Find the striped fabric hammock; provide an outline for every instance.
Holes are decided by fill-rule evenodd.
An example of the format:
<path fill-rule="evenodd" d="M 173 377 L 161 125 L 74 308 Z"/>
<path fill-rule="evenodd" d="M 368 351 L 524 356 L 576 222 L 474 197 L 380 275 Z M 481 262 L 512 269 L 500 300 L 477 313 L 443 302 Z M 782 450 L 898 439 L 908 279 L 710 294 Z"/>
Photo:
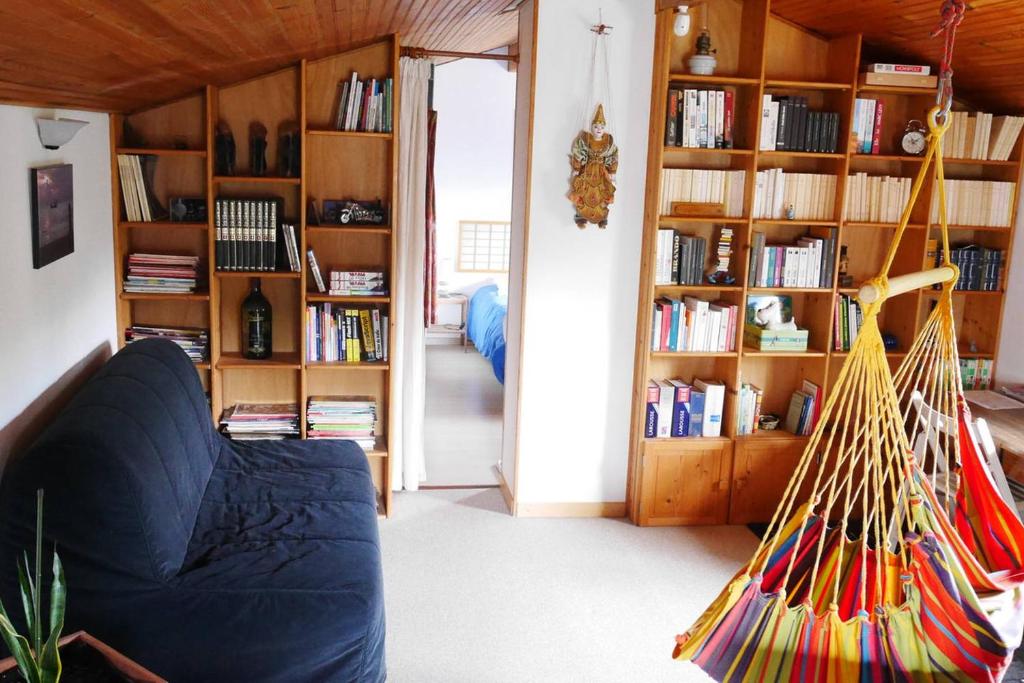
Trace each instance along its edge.
<path fill-rule="evenodd" d="M 1000 681 L 1018 642 L 1024 608 L 1020 590 L 1024 529 L 996 492 L 969 428 L 969 413 L 962 398 L 950 293 L 958 272 L 948 261 L 948 237 L 942 179 L 941 142 L 948 125 L 948 102 L 931 110 L 927 151 L 879 276 L 860 291 L 863 324 L 772 521 L 754 556 L 689 630 L 677 638 L 675 658 L 692 660 L 718 681 Z M 939 179 L 940 211 L 947 264 L 932 271 L 889 279 L 888 273 L 932 162 Z M 937 282 L 946 282 L 940 301 L 893 381 L 878 324 L 878 314 L 887 297 Z M 931 477 L 910 446 L 923 430 L 930 448 Z M 940 468 L 943 457 L 953 465 Z"/>

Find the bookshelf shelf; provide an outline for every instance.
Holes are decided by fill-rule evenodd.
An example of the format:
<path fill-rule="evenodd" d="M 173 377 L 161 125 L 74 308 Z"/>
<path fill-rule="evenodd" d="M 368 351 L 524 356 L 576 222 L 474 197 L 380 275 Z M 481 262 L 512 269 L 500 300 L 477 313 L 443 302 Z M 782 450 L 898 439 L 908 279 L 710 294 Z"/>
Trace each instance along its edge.
<path fill-rule="evenodd" d="M 322 129 L 307 129 L 305 133 L 309 136 L 344 138 L 354 138 L 375 139 L 390 140 L 394 137 L 392 133 L 359 131 L 349 131 Z"/>
<path fill-rule="evenodd" d="M 667 154 L 691 154 L 713 156 L 717 155 L 740 156 L 752 156 L 755 152 L 751 149 L 729 148 L 706 148 L 694 147 L 672 146 L 665 146 L 663 151 Z"/>
<path fill-rule="evenodd" d="M 955 231 L 989 232 L 1011 234 L 1013 228 L 1006 226 L 983 226 L 961 225 L 949 225 L 949 230 Z M 933 230 L 940 230 L 941 226 L 932 222 L 929 227 Z"/>
<path fill-rule="evenodd" d="M 195 366 L 209 396 L 212 419 L 218 424 L 225 410 L 238 403 L 294 403 L 299 411 L 299 436 L 306 439 L 308 428 L 306 409 L 310 396 L 369 396 L 377 403 L 376 446 L 367 452 L 380 515 L 392 512 L 390 452 L 392 379 L 388 362 L 306 363 L 308 305 L 331 302 L 362 310 L 378 310 L 388 327 L 382 329 L 381 341 L 397 338 L 391 307 L 394 297 L 335 297 L 317 294 L 306 264 L 306 251 L 313 248 L 323 271 L 374 268 L 390 274 L 396 272 L 396 235 L 390 226 L 307 226 L 309 200 L 335 198 L 384 201 L 392 215 L 398 215 L 397 169 L 400 134 L 334 130 L 340 83 L 357 74 L 362 81 L 391 79 L 392 100 L 388 119 L 400 121 L 399 40 L 394 34 L 343 53 L 298 63 L 230 85 L 208 86 L 194 94 L 147 110 L 110 116 L 110 153 L 152 155 L 157 171 L 146 177 L 147 188 L 164 207 L 172 196 L 204 197 L 210 220 L 196 223 L 130 222 L 123 203 L 119 166 L 111 167 L 119 342 L 125 344 L 125 329 L 137 324 L 198 327 L 209 330 L 209 361 Z M 296 225 L 295 235 L 303 266 L 300 272 L 217 271 L 216 199 L 225 198 L 280 199 L 279 222 Z M 201 286 L 210 290 L 193 294 L 128 294 L 121 292 L 128 254 L 138 252 L 199 256 Z M 272 308 L 274 355 L 265 361 L 243 358 L 241 308 L 252 278 L 259 278 Z M 214 131 L 221 121 L 230 128 L 236 141 L 236 175 L 217 175 Z M 267 176 L 251 177 L 247 131 L 254 120 L 267 126 Z M 301 138 L 301 168 L 295 177 L 282 177 L 279 131 L 286 125 Z M 125 131 L 128 125 L 142 143 L 127 145 Z"/>
<path fill-rule="evenodd" d="M 124 147 L 116 148 L 116 154 L 150 155 L 172 157 L 188 157 L 205 158 L 207 154 L 206 149 L 175 149 Z"/>
<path fill-rule="evenodd" d="M 143 222 L 121 221 L 117 224 L 122 228 L 127 229 L 133 229 L 154 228 L 162 230 L 205 230 L 209 227 L 207 223 L 182 222 L 172 221 L 153 221 Z"/>
<path fill-rule="evenodd" d="M 934 89 L 860 86 L 861 35 L 830 37 L 804 31 L 773 16 L 770 0 L 735 0 L 707 17 L 713 35 L 737 36 L 737 42 L 717 56 L 723 73 L 764 75 L 734 83 L 698 79 L 679 73 L 696 46 L 694 36 L 675 37 L 671 7 L 658 12 L 654 60 L 654 92 L 651 100 L 642 268 L 639 280 L 630 459 L 627 487 L 627 513 L 640 525 L 737 524 L 769 521 L 809 438 L 778 431 L 739 435 L 740 392 L 746 382 L 762 390 L 763 412 L 785 416 L 791 396 L 808 381 L 818 385 L 827 401 L 848 353 L 832 350 L 836 295 L 857 295 L 856 287 L 839 287 L 839 274 L 844 272 L 858 285 L 877 274 L 898 223 L 842 220 L 849 176 L 864 171 L 870 176 L 914 177 L 924 158 L 899 154 L 858 154 L 845 140 L 854 122 L 857 96 L 885 101 L 881 152 L 901 152 L 891 141 L 909 119 L 924 120 L 936 94 Z M 810 111 L 839 113 L 840 153 L 826 154 L 752 149 L 750 153 L 721 150 L 699 151 L 666 146 L 666 103 L 679 87 L 701 88 L 701 84 L 736 86 L 734 135 L 740 148 L 758 148 L 762 123 L 762 94 L 806 96 Z M 739 353 L 727 355 L 650 352 L 656 298 L 688 295 L 745 306 L 750 295 L 790 295 L 797 323 L 811 334 L 807 351 L 761 351 L 743 345 L 742 320 L 736 335 Z M 837 220 L 793 220 L 662 215 L 661 189 L 664 169 L 746 170 L 743 203 L 749 213 L 757 205 L 755 172 L 776 167 L 787 173 L 823 173 L 837 176 L 834 214 L 816 214 Z M 695 379 L 716 379 L 727 386 L 721 440 L 645 438 L 648 381 L 677 378 L 690 384 Z M 835 236 L 836 249 L 832 288 L 758 288 L 749 271 L 756 233 L 763 233 L 768 244 L 792 244 L 805 234 L 820 239 Z M 731 271 L 737 282 L 732 287 L 656 285 L 660 228 L 708 240 L 708 256 L 715 255 L 716 225 L 733 225 Z M 963 344 L 974 343 L 980 352 L 961 357 L 992 359 L 1002 320 L 1003 292 L 956 291 L 955 305 Z M 930 226 L 929 211 L 936 181 L 927 179 L 892 265 L 891 277 L 917 271 L 933 260 L 938 230 Z M 899 346 L 885 354 L 894 368 L 905 356 L 938 293 L 930 290 L 911 292 L 887 302 L 879 319 L 881 330 L 898 338 Z M 1024 148 L 1023 135 L 1006 162 L 945 159 L 950 178 L 1019 182 Z M 1015 229 L 951 225 L 954 243 L 970 242 L 1011 253 Z M 693 482 L 693 471 L 706 473 L 706 482 Z"/>
<path fill-rule="evenodd" d="M 673 358 L 686 358 L 690 357 L 697 358 L 736 358 L 739 354 L 736 352 L 651 352 L 651 357 L 656 358 L 670 359 Z"/>
<path fill-rule="evenodd" d="M 669 82 L 676 83 L 688 83 L 705 85 L 732 86 L 756 86 L 760 85 L 760 79 L 755 77 L 728 76 L 726 75 L 703 75 L 679 73 L 671 73 L 668 77 Z"/>
<path fill-rule="evenodd" d="M 252 184 L 268 184 L 297 185 L 301 185 L 301 179 L 294 177 L 264 176 L 213 176 L 213 182 L 218 184 L 227 183 Z"/>

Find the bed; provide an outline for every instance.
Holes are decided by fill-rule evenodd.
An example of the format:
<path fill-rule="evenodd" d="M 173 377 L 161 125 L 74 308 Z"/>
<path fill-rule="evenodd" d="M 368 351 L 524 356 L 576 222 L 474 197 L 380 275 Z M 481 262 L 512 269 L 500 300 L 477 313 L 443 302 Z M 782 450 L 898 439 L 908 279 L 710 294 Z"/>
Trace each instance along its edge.
<path fill-rule="evenodd" d="M 470 297 L 467 315 L 467 336 L 479 351 L 491 364 L 495 375 L 499 382 L 504 383 L 506 343 L 505 334 L 505 322 L 507 311 L 507 296 L 499 293 L 498 285 L 491 284 L 478 288 Z"/>

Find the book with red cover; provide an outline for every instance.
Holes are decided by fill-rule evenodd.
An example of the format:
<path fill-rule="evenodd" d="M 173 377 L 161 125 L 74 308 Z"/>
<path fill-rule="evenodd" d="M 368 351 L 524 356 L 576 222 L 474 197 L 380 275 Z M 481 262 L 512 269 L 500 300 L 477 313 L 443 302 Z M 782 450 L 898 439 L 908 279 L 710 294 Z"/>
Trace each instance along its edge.
<path fill-rule="evenodd" d="M 880 154 L 880 144 L 884 106 L 884 100 L 878 99 L 875 105 L 874 120 L 873 137 L 872 141 L 871 154 L 876 155 Z"/>

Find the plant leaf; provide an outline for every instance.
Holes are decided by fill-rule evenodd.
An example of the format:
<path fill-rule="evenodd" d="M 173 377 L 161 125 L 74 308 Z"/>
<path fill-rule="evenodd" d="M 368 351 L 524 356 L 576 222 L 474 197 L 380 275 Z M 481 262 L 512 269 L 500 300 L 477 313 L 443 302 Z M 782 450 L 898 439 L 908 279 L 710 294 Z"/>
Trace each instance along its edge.
<path fill-rule="evenodd" d="M 39 626 L 35 620 L 35 601 L 37 600 L 36 589 L 30 574 L 30 566 L 27 551 L 23 556 L 24 564 L 18 563 L 18 575 L 21 592 L 21 597 L 25 615 L 29 641 L 33 644 L 36 640 L 36 633 Z"/>
<path fill-rule="evenodd" d="M 19 670 L 25 679 L 27 683 L 41 683 L 38 669 L 32 657 L 31 648 L 27 639 L 17 633 L 9 619 L 6 612 L 0 603 L 0 634 L 18 665 Z"/>
<path fill-rule="evenodd" d="M 53 630 L 42 649 L 42 653 L 38 660 L 40 683 L 57 683 L 60 678 L 62 670 L 62 665 L 58 645 L 60 637 L 60 633 L 63 627 L 63 620 L 62 617 L 60 621 L 55 623 Z"/>
<path fill-rule="evenodd" d="M 53 578 L 50 597 L 50 605 L 49 626 L 51 630 L 51 638 L 62 629 L 65 616 L 67 594 L 65 578 L 63 567 L 55 548 L 53 555 L 53 563 L 52 570 Z"/>

